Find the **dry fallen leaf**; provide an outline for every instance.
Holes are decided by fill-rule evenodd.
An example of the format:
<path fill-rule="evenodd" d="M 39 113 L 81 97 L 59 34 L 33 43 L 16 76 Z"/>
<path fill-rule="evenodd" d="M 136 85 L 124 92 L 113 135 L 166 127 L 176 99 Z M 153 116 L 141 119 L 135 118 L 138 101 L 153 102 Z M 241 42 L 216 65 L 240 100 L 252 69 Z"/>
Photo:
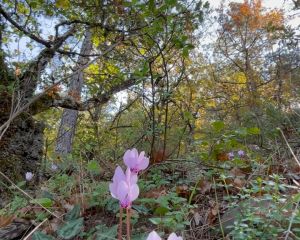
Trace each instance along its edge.
<path fill-rule="evenodd" d="M 235 178 L 233 184 L 234 187 L 241 188 L 244 186 L 245 182 L 245 180 L 240 178 Z"/>
<path fill-rule="evenodd" d="M 195 215 L 193 216 L 196 226 L 198 226 L 201 222 L 202 224 L 202 219 L 201 215 L 197 212 L 193 214 Z"/>
<path fill-rule="evenodd" d="M 12 223 L 14 219 L 14 216 L 12 215 L 10 216 L 0 216 L 0 228 L 2 228 Z"/>
<path fill-rule="evenodd" d="M 199 185 L 200 190 L 202 194 L 209 193 L 211 189 L 212 185 L 212 183 L 208 181 L 203 179 L 204 180 L 200 180 Z"/>

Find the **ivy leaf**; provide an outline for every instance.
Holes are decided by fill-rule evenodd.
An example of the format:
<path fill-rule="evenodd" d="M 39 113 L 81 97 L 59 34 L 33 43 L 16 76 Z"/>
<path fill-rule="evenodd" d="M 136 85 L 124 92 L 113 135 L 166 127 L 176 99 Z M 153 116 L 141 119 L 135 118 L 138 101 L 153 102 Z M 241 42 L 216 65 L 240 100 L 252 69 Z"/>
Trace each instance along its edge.
<path fill-rule="evenodd" d="M 115 239 L 117 235 L 118 225 L 115 225 L 109 228 L 107 226 L 103 225 L 99 225 L 95 227 L 98 230 L 96 234 L 96 240 L 106 240 Z"/>
<path fill-rule="evenodd" d="M 36 231 L 32 236 L 32 240 L 53 240 L 55 239 L 51 236 L 47 235 L 42 232 L 38 231 Z"/>
<path fill-rule="evenodd" d="M 72 220 L 70 221 L 65 224 L 59 229 L 57 231 L 58 236 L 64 239 L 71 239 L 77 235 L 78 234 L 79 234 L 83 226 L 83 218 L 78 218 L 80 219 Z"/>
<path fill-rule="evenodd" d="M 65 217 L 66 221 L 69 221 L 74 220 L 80 217 L 80 206 L 81 205 L 77 204 L 72 208 L 72 210 L 67 213 Z"/>
<path fill-rule="evenodd" d="M 154 214 L 162 216 L 166 215 L 167 212 L 168 214 L 169 210 L 169 209 L 165 207 L 161 206 L 157 208 L 156 208 L 154 212 Z"/>

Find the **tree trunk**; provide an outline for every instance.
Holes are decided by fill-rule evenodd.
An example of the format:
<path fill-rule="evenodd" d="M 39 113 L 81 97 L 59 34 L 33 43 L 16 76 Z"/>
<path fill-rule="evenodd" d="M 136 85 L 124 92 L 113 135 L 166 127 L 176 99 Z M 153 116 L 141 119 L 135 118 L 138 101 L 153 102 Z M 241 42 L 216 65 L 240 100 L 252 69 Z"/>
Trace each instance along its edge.
<path fill-rule="evenodd" d="M 37 180 L 37 175 L 43 154 L 43 136 L 44 124 L 35 120 L 31 112 L 19 110 L 33 97 L 41 75 L 49 62 L 54 56 L 57 49 L 59 49 L 66 39 L 74 33 L 75 29 L 73 28 L 66 33 L 55 40 L 52 47 L 46 47 L 40 52 L 36 59 L 32 60 L 25 72 L 19 76 L 18 72 L 13 73 L 7 66 L 5 60 L 5 54 L 2 48 L 2 31 L 5 27 L 0 18 L 0 71 L 1 75 L 0 82 L 0 165 L 0 171 L 7 175 L 12 181 L 17 182 L 25 179 L 25 172 L 32 172 L 34 175 L 33 181 Z M 4 202 L 6 189 L 0 184 L 0 206 Z M 20 111 L 20 114 L 11 122 L 9 122 L 11 111 Z M 0 179 L 0 182 L 6 183 Z"/>
<path fill-rule="evenodd" d="M 70 153 L 72 150 L 72 145 L 75 133 L 75 131 L 78 115 L 78 110 L 64 109 L 63 112 L 59 129 L 57 136 L 56 147 L 55 151 L 58 155 L 63 156 Z M 73 98 L 80 100 L 81 93 L 83 84 L 83 72 L 79 72 L 79 73 L 73 76 L 71 80 L 68 95 Z M 89 55 L 92 49 L 91 32 L 87 29 L 85 38 L 81 48 L 81 54 L 78 59 L 78 67 L 87 64 L 89 58 L 81 55 Z"/>

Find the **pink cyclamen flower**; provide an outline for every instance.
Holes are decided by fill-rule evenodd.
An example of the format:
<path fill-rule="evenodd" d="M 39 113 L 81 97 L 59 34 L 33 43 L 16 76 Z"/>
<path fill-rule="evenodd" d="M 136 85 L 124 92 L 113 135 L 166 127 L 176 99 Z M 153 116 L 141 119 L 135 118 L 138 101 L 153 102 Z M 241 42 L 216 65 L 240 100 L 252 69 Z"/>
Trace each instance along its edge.
<path fill-rule="evenodd" d="M 182 240 L 184 239 L 180 236 L 177 236 L 175 233 L 171 233 L 167 240 Z"/>
<path fill-rule="evenodd" d="M 137 173 L 147 168 L 149 164 L 149 158 L 145 157 L 145 153 L 143 150 L 139 155 L 137 149 L 133 148 L 134 149 L 128 150 L 126 151 L 123 157 L 124 162 L 125 164 L 132 172 Z"/>
<path fill-rule="evenodd" d="M 33 174 L 32 172 L 26 172 L 25 177 L 26 181 L 31 181 L 32 180 L 34 175 Z"/>
<path fill-rule="evenodd" d="M 115 173 L 113 177 L 113 181 L 109 186 L 110 191 L 113 198 L 118 199 L 122 208 L 130 208 L 133 201 L 138 198 L 139 192 L 139 188 L 137 184 L 137 175 L 131 173 L 130 169 L 128 168 L 124 174 L 123 169 L 119 166 L 115 169 Z"/>
<path fill-rule="evenodd" d="M 160 236 L 154 231 L 152 231 L 148 236 L 146 240 L 161 240 Z"/>
<path fill-rule="evenodd" d="M 228 155 L 228 156 L 230 159 L 234 158 L 234 153 L 233 152 L 229 152 Z"/>
<path fill-rule="evenodd" d="M 154 231 L 152 231 L 148 236 L 146 240 L 161 240 L 160 236 Z M 175 233 L 171 233 L 168 238 L 167 240 L 183 240 L 183 238 L 179 236 L 178 237 Z"/>

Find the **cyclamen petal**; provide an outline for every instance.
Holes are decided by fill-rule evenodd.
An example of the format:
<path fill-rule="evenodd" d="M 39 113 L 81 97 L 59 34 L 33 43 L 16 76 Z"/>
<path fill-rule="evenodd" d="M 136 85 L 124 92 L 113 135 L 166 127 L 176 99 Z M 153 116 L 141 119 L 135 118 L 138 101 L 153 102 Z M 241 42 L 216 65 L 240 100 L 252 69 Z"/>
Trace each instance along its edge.
<path fill-rule="evenodd" d="M 154 231 L 152 231 L 148 236 L 146 240 L 161 240 L 160 236 Z"/>
<path fill-rule="evenodd" d="M 145 157 L 144 156 L 144 160 L 140 163 L 139 168 L 140 166 L 140 170 L 145 170 L 149 165 L 149 158 Z"/>
<path fill-rule="evenodd" d="M 116 182 L 114 181 L 118 182 L 124 180 L 125 180 L 125 175 L 121 167 L 119 166 L 118 166 L 115 171 L 113 178 L 113 182 Z"/>
<path fill-rule="evenodd" d="M 137 184 L 135 184 L 131 186 L 130 191 L 128 195 L 129 201 L 132 202 L 138 198 L 139 192 L 139 188 Z"/>
<path fill-rule="evenodd" d="M 129 169 L 134 173 L 138 173 L 138 172 L 147 168 L 149 164 L 149 158 L 145 157 L 145 153 L 143 150 L 139 155 L 138 152 L 134 147 L 134 149 L 126 151 L 123 158 L 124 162 Z"/>
<path fill-rule="evenodd" d="M 109 184 L 109 189 L 111 193 L 112 197 L 118 199 L 118 186 L 121 181 L 125 181 L 126 178 L 124 173 L 121 167 L 119 166 L 118 166 L 115 171 L 113 178 L 113 182 Z"/>
<path fill-rule="evenodd" d="M 183 238 L 179 236 L 178 237 L 175 233 L 171 233 L 167 240 L 183 240 Z"/>
<path fill-rule="evenodd" d="M 124 155 L 123 157 L 124 163 L 125 163 L 127 167 L 131 168 L 135 168 L 134 167 L 136 163 L 136 159 L 138 158 L 138 153 L 137 149 L 133 148 L 132 150 L 127 150 Z"/>
<path fill-rule="evenodd" d="M 110 183 L 109 185 L 109 189 L 112 197 L 115 198 L 117 198 L 117 184 L 115 183 Z"/>
<path fill-rule="evenodd" d="M 124 181 L 122 181 L 118 184 L 117 193 L 117 197 L 120 202 L 122 202 L 126 199 L 129 192 L 129 188 L 128 184 Z"/>

